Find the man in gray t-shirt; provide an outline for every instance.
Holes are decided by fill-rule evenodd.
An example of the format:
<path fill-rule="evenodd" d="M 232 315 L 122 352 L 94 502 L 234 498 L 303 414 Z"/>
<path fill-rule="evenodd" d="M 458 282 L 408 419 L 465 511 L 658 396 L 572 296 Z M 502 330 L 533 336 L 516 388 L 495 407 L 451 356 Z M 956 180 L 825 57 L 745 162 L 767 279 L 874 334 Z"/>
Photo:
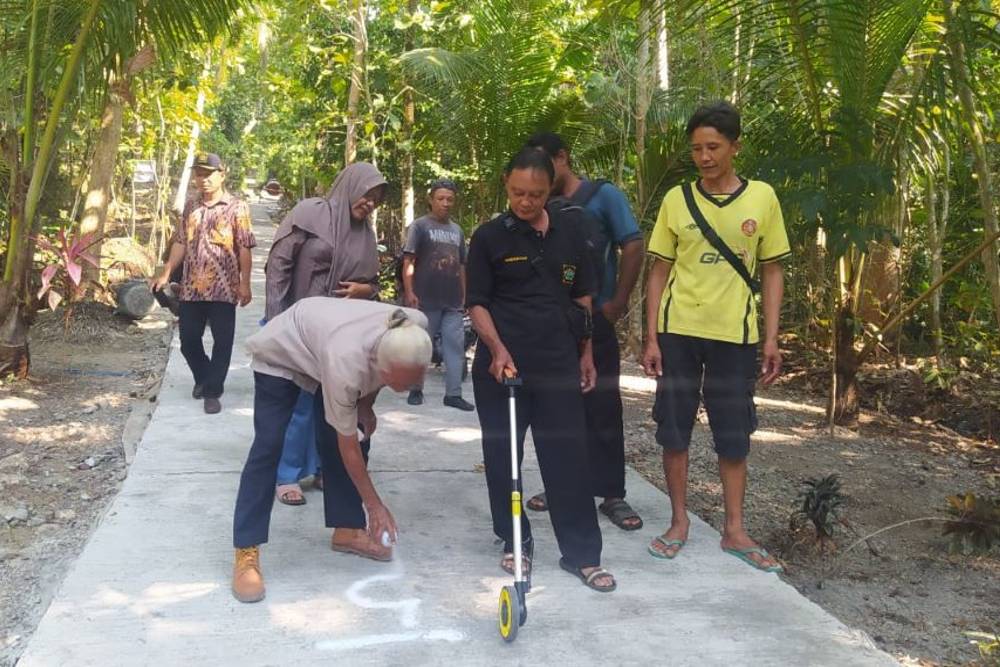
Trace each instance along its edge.
<path fill-rule="evenodd" d="M 453 181 L 441 179 L 432 183 L 429 192 L 430 212 L 411 224 L 404 249 L 403 270 L 404 304 L 412 308 L 419 308 L 428 318 L 428 331 L 432 338 L 440 333 L 442 354 L 446 372 L 445 405 L 466 411 L 474 411 L 474 406 L 463 399 L 461 388 L 463 370 L 465 365 L 463 314 L 465 295 L 465 273 L 466 247 L 463 229 L 449 218 L 457 196 L 457 186 Z M 409 405 L 423 404 L 422 386 L 411 390 L 408 400 Z"/>

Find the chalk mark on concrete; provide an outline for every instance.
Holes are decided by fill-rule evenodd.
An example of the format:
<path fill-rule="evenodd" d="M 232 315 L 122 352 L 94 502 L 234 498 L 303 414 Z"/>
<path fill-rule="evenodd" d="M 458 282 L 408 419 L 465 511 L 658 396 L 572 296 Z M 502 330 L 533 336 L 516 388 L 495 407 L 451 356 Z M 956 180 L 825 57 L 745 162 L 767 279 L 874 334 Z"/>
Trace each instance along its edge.
<path fill-rule="evenodd" d="M 346 590 L 345 595 L 350 602 L 363 609 L 398 610 L 400 625 L 407 630 L 417 627 L 419 608 L 422 601 L 417 598 L 408 598 L 400 600 L 381 601 L 373 600 L 363 594 L 364 589 L 374 584 L 390 582 L 403 578 L 402 562 L 397 558 L 395 564 L 395 572 L 371 576 L 354 583 Z M 388 644 L 418 641 L 443 641 L 453 643 L 465 640 L 464 634 L 459 631 L 451 629 L 437 629 L 424 632 L 416 631 L 396 633 L 365 635 L 359 637 L 321 641 L 316 643 L 316 649 L 326 651 L 340 651 L 353 650 Z"/>

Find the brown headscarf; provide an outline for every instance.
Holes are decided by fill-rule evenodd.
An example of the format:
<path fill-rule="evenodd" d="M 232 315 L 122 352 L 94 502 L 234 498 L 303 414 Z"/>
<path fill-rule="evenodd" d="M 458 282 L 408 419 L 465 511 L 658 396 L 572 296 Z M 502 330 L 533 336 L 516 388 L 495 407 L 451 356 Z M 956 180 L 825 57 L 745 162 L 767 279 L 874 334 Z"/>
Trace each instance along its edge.
<path fill-rule="evenodd" d="M 329 284 L 336 285 L 342 281 L 357 281 L 377 275 L 379 269 L 377 243 L 374 232 L 368 221 L 356 222 L 351 219 L 351 205 L 372 188 L 388 184 L 376 167 L 367 162 L 351 163 L 338 174 L 326 198 L 312 198 L 301 201 L 279 225 L 273 241 L 274 246 L 293 232 L 293 228 L 298 228 L 322 239 L 334 248 L 334 265 L 331 269 Z M 345 252 L 341 250 L 363 248 L 362 252 Z"/>

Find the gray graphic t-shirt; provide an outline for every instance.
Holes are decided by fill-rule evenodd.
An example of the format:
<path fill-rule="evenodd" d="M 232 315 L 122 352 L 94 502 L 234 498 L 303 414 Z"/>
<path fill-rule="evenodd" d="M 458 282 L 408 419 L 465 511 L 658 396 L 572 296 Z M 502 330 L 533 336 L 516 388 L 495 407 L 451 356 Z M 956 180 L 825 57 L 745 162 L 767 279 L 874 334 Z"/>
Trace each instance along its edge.
<path fill-rule="evenodd" d="M 414 277 L 414 289 L 423 311 L 449 308 L 459 309 L 463 307 L 460 277 L 461 268 L 466 262 L 466 245 L 462 229 L 454 222 L 443 223 L 428 215 L 417 219 L 410 226 L 404 253 L 415 256 Z"/>

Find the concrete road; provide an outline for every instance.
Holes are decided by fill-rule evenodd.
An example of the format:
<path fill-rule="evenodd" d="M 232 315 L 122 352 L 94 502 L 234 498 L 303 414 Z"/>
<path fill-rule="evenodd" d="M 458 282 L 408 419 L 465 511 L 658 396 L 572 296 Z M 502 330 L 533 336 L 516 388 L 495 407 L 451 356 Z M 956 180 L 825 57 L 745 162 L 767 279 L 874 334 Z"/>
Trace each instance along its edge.
<path fill-rule="evenodd" d="M 374 440 L 371 463 L 375 483 L 402 528 L 394 563 L 378 563 L 330 551 L 318 492 L 308 492 L 306 507 L 275 506 L 270 542 L 261 552 L 268 593 L 264 603 L 241 605 L 230 595 L 232 513 L 239 473 L 252 438 L 252 378 L 245 349 L 238 343 L 220 415 L 208 416 L 190 396 L 192 382 L 175 340 L 157 409 L 118 497 L 67 577 L 20 661 L 22 667 L 69 665 L 275 665 L 332 663 L 344 665 L 519 664 L 625 665 L 889 665 L 895 662 L 776 577 L 755 571 L 719 550 L 719 534 L 695 517 L 689 544 L 675 562 L 648 557 L 645 544 L 668 522 L 668 499 L 630 470 L 628 498 L 646 520 L 645 530 L 624 533 L 602 517 L 605 565 L 619 578 L 617 593 L 593 593 L 558 567 L 558 555 L 547 515 L 532 515 L 536 539 L 534 588 L 528 599 L 529 617 L 515 644 L 505 644 L 497 634 L 497 593 L 510 580 L 498 567 L 500 553 L 491 533 L 476 416 L 441 406 L 443 384 L 440 372 L 430 372 L 424 407 L 409 408 L 404 397 L 385 391 L 376 404 L 381 426 Z M 273 228 L 258 209 L 255 302 L 238 312 L 238 339 L 255 332 L 263 307 L 263 260 Z M 525 465 L 526 493 L 541 489 L 536 461 L 529 452 Z"/>

